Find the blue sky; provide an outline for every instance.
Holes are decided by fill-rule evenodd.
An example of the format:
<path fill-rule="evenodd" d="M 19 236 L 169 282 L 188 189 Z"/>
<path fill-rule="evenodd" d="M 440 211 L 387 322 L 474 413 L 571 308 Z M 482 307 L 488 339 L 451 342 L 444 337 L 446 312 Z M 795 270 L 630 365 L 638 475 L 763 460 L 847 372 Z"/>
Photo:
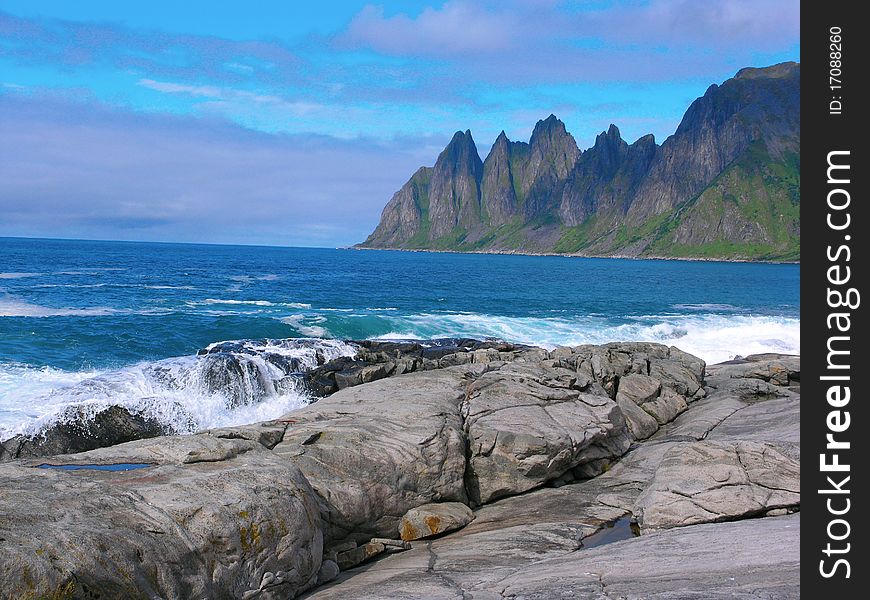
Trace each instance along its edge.
<path fill-rule="evenodd" d="M 482 158 L 502 128 L 511 139 L 527 140 L 536 121 L 555 112 L 584 149 L 592 145 L 595 135 L 614 122 L 629 142 L 651 132 L 660 143 L 674 131 L 686 107 L 712 83 L 720 83 L 741 68 L 799 59 L 799 3 L 795 0 L 502 1 L 301 3 L 284 1 L 216 2 L 147 2 L 0 0 L 0 235 L 324 246 L 348 245 L 362 240 L 377 222 L 382 206 L 419 165 L 431 165 L 455 130 L 471 128 Z"/>

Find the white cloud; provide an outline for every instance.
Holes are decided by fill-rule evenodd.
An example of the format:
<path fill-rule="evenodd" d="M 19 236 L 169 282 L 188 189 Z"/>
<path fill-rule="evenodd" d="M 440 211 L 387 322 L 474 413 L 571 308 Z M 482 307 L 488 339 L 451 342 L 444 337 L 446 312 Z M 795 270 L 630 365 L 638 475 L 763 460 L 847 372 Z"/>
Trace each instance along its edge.
<path fill-rule="evenodd" d="M 413 139 L 392 142 L 348 141 L 316 135 L 269 135 L 234 126 L 225 121 L 139 115 L 110 109 L 97 105 L 0 94 L 0 150 L 6 159 L 0 163 L 0 235 L 137 239 L 338 246 L 360 242 L 375 226 L 384 203 L 421 164 L 417 151 L 429 141 Z"/>
<path fill-rule="evenodd" d="M 438 8 L 427 7 L 417 16 L 412 18 L 405 14 L 386 17 L 382 7 L 368 5 L 355 16 L 346 33 L 345 41 L 351 44 L 362 44 L 388 53 L 402 54 L 459 56 L 470 52 L 488 53 L 499 52 L 516 46 L 524 33 L 519 13 L 507 11 L 490 11 L 478 4 L 462 2 L 449 2 Z"/>

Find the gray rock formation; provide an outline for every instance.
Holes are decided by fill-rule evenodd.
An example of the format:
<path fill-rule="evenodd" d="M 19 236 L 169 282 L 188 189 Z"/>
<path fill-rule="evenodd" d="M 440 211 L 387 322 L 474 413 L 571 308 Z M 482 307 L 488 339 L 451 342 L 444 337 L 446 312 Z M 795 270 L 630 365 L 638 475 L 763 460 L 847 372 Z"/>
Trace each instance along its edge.
<path fill-rule="evenodd" d="M 795 516 L 690 527 L 641 537 L 541 562 L 522 569 L 503 581 L 502 598 L 539 600 L 583 598 L 641 600 L 702 599 L 709 600 L 739 599 L 744 600 L 790 600 L 800 597 L 799 514 Z"/>
<path fill-rule="evenodd" d="M 497 227 L 505 224 L 519 214 L 519 203 L 518 192 L 521 184 L 519 173 L 514 174 L 514 166 L 518 161 L 522 160 L 527 149 L 525 144 L 509 141 L 503 130 L 497 138 L 483 164 L 483 176 L 481 184 L 482 198 L 489 221 L 489 225 Z M 403 241 L 399 240 L 400 246 Z"/>
<path fill-rule="evenodd" d="M 324 549 L 317 498 L 300 470 L 256 442 L 206 434 L 142 440 L 52 460 L 51 464 L 91 465 L 146 464 L 151 466 L 128 471 L 66 470 L 37 467 L 38 461 L 18 461 L 0 465 L 0 532 L 3 548 L 0 558 L 0 588 L 4 597 L 111 598 L 216 598 L 286 598 L 314 585 Z"/>
<path fill-rule="evenodd" d="M 382 244 L 388 247 L 397 247 L 411 239 L 428 240 L 428 231 L 423 228 L 424 224 L 428 228 L 429 216 L 429 186 L 433 169 L 429 167 L 421 167 L 401 189 L 397 191 L 383 209 L 380 221 L 371 238 L 380 240 Z"/>
<path fill-rule="evenodd" d="M 786 503 L 793 503 L 795 490 L 765 490 L 764 486 L 794 488 L 797 463 L 783 451 L 799 443 L 799 396 L 793 388 L 790 396 L 759 400 L 751 405 L 708 386 L 707 396 L 690 403 L 688 409 L 597 477 L 539 489 L 479 507 L 474 522 L 458 531 L 383 560 L 374 568 L 342 573 L 333 585 L 320 588 L 305 597 L 313 600 L 470 597 L 497 600 L 504 598 L 623 598 L 633 600 L 688 598 L 789 599 L 799 597 L 799 514 L 716 523 L 727 513 L 730 519 L 778 513 L 749 507 L 748 499 L 756 498 L 763 504 L 778 494 L 789 494 Z M 724 512 L 716 514 L 697 511 L 695 523 L 653 532 L 648 527 L 639 537 L 622 523 L 670 481 L 679 485 L 697 485 Z M 791 364 L 790 382 L 799 381 L 798 357 L 747 357 L 764 369 L 784 360 Z M 714 483 L 724 467 L 735 483 L 740 479 L 745 487 Z M 709 462 L 692 449 L 700 445 L 701 449 L 718 448 L 723 453 L 711 453 Z M 551 352 L 551 359 L 559 361 L 575 355 L 563 349 Z M 737 458 L 737 447 L 751 457 L 742 467 Z M 723 461 L 729 448 L 733 461 L 728 468 Z M 675 467 L 682 460 L 688 464 L 686 471 Z M 600 374 L 609 371 L 598 361 Z"/>
<path fill-rule="evenodd" d="M 750 441 L 731 443 L 704 441 L 679 445 L 666 452 L 652 481 L 637 500 L 633 512 L 642 530 L 650 530 L 751 517 L 779 509 L 798 509 L 800 500 L 800 467 L 798 461 L 784 455 L 771 445 Z"/>
<path fill-rule="evenodd" d="M 567 369 L 513 363 L 483 374 L 467 387 L 463 411 L 470 455 L 466 476 L 466 488 L 471 502 L 479 504 L 532 489 L 577 467 L 588 466 L 599 472 L 604 466 L 627 451 L 632 441 L 622 413 L 615 402 L 607 396 L 583 392 L 577 381 L 576 373 Z"/>
<path fill-rule="evenodd" d="M 709 523 L 798 509 L 799 363 L 785 357 L 747 357 L 753 368 L 710 367 L 720 388 L 703 385 L 704 362 L 671 347 L 638 343 L 542 350 L 482 348 L 424 358 L 443 365 L 347 387 L 278 421 L 133 442 L 49 460 L 22 459 L 0 464 L 0 591 L 11 597 L 56 597 L 289 598 L 312 589 L 311 598 L 456 598 L 547 597 L 618 590 L 625 598 L 723 597 L 786 597 L 797 588 L 796 559 L 782 548 L 797 548 L 798 516 L 768 517 L 731 523 Z M 410 550 L 393 538 L 407 512 L 434 503 L 479 501 L 472 522 L 452 533 L 413 542 Z M 650 415 L 655 431 L 643 442 L 635 443 L 616 398 L 650 416 L 643 406 L 680 397 L 688 407 L 672 421 L 661 425 Z M 756 380 L 782 392 L 743 399 L 725 383 Z M 633 514 L 645 532 L 638 538 L 628 523 Z M 39 467 L 43 463 L 84 467 L 81 471 Z M 94 465 L 130 468 L 125 471 L 92 470 Z M 402 358 L 380 347 L 392 363 Z M 776 364 L 787 364 L 785 380 Z"/>
<path fill-rule="evenodd" d="M 411 508 L 433 502 L 466 501 L 464 482 L 465 462 L 465 442 L 459 409 L 469 377 L 485 369 L 484 365 L 412 373 L 342 390 L 292 414 L 294 422 L 274 450 L 277 455 L 299 466 L 322 499 L 328 540 L 338 540 L 354 535 L 360 542 L 373 536 L 394 537 L 400 518 Z"/>

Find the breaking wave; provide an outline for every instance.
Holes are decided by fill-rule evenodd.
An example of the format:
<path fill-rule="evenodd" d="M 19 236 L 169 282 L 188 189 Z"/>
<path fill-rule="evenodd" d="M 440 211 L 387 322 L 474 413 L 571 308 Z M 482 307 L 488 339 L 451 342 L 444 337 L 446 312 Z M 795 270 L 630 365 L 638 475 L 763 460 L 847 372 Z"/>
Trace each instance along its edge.
<path fill-rule="evenodd" d="M 674 345 L 711 363 L 726 361 L 739 356 L 768 352 L 800 354 L 800 320 L 790 317 L 704 314 L 694 315 L 648 315 L 624 319 L 620 322 L 597 316 L 566 318 L 542 317 L 512 317 L 465 313 L 428 313 L 389 319 L 388 330 L 370 337 L 386 339 L 404 338 L 423 339 L 442 337 L 493 337 L 513 342 L 540 346 L 550 349 L 562 345 L 598 344 L 616 341 L 647 341 Z"/>
<path fill-rule="evenodd" d="M 94 415 L 114 404 L 151 417 L 179 433 L 191 433 L 210 428 L 243 424 L 276 418 L 307 403 L 309 399 L 299 381 L 299 375 L 323 362 L 342 356 L 352 356 L 357 352 L 354 346 L 335 340 L 289 339 L 285 340 L 237 341 L 215 343 L 194 355 L 140 363 L 116 370 L 70 372 L 47 367 L 39 368 L 15 363 L 0 365 L 0 440 L 19 434 L 35 433 L 69 416 L 73 407 L 87 415 Z"/>

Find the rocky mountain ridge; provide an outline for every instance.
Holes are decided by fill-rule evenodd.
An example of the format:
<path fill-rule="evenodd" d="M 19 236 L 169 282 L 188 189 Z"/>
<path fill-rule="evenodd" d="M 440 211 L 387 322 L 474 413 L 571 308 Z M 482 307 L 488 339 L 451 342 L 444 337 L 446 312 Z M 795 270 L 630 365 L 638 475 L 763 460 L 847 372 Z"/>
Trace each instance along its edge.
<path fill-rule="evenodd" d="M 528 143 L 510 141 L 502 131 L 483 162 L 479 156 L 470 130 L 457 132 L 432 167 L 421 167 L 385 206 L 378 228 L 358 247 L 371 248 L 578 254 L 592 256 L 617 256 L 791 260 L 799 260 L 800 66 L 796 63 L 783 63 L 768 68 L 745 68 L 721 85 L 714 84 L 688 108 L 676 132 L 659 146 L 650 134 L 628 144 L 615 125 L 598 135 L 593 146 L 583 152 L 555 114 L 537 123 Z"/>

